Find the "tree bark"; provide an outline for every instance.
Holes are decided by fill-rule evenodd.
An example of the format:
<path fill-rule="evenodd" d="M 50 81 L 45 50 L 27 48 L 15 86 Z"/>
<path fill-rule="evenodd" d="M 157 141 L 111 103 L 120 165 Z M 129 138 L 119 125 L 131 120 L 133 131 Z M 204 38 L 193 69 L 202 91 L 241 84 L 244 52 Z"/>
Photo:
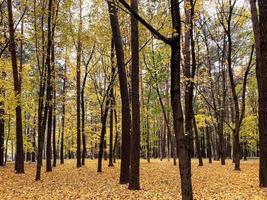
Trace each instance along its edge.
<path fill-rule="evenodd" d="M 66 71 L 67 69 L 66 62 L 65 60 L 64 70 L 63 81 L 63 92 L 62 97 L 63 95 L 62 100 L 62 111 L 61 124 L 62 122 L 61 126 L 62 126 L 61 137 L 60 154 L 60 163 L 63 164 L 64 164 L 64 144 L 65 122 L 65 109 L 66 93 L 66 78 L 67 80 Z"/>
<path fill-rule="evenodd" d="M 198 129 L 195 117 L 193 114 L 193 125 L 195 134 L 196 150 L 197 155 L 199 162 L 199 166 L 203 166 L 203 161 L 200 148 L 200 143 L 199 138 Z"/>
<path fill-rule="evenodd" d="M 139 36 L 138 21 L 135 17 L 131 16 L 131 47 L 132 63 L 131 70 L 132 68 L 131 79 L 131 85 L 132 93 L 131 91 L 132 99 L 132 122 L 131 145 L 131 154 L 130 159 L 131 157 L 130 163 L 131 167 L 130 170 L 129 189 L 134 190 L 140 190 L 140 134 L 141 136 L 140 129 L 140 108 L 139 85 Z M 132 9 L 138 12 L 138 0 L 131 0 L 131 5 Z"/>
<path fill-rule="evenodd" d="M 109 152 L 109 162 L 108 166 L 111 167 L 113 166 L 113 156 L 115 156 L 115 152 L 113 155 L 113 117 L 115 104 L 114 95 L 114 83 L 111 87 L 110 92 L 111 103 L 110 108 L 110 129 Z M 115 66 L 114 57 L 115 59 L 114 44 L 113 40 L 112 38 L 111 45 L 111 58 L 112 72 L 112 76 L 114 76 L 116 71 Z M 115 150 L 115 146 L 114 144 L 114 148 Z"/>
<path fill-rule="evenodd" d="M 212 163 L 212 156 L 211 143 L 210 132 L 211 134 L 210 129 L 211 128 L 207 123 L 206 128 L 206 134 L 207 148 L 207 154 L 209 161 L 209 163 Z"/>
<path fill-rule="evenodd" d="M 51 111 L 51 105 L 49 105 L 52 100 L 52 95 L 51 74 L 51 47 L 52 43 L 51 36 L 51 24 L 52 8 L 53 0 L 49 0 L 48 7 L 48 20 L 47 24 L 48 28 L 47 37 L 47 51 L 45 64 L 47 69 L 47 78 L 46 97 L 46 101 L 45 105 L 44 114 L 42 118 L 42 112 L 44 111 L 40 110 L 38 111 L 40 116 L 39 120 L 41 120 L 41 124 L 38 131 L 39 132 L 38 139 L 38 148 L 37 167 L 36 176 L 35 180 L 37 181 L 41 179 L 41 175 L 42 157 L 43 152 L 44 138 L 46 127 L 46 123 L 48 116 Z M 51 147 L 51 124 L 52 126 L 51 122 L 48 126 L 47 135 L 48 141 L 50 135 L 50 149 Z M 49 164 L 49 159 L 47 159 L 48 163 L 46 165 L 47 171 L 52 170 L 51 161 L 51 154 L 50 157 L 50 162 Z M 52 117 L 50 118 L 52 122 Z M 42 106 L 39 107 L 42 108 Z M 50 129 L 49 127 L 50 124 Z"/>
<path fill-rule="evenodd" d="M 82 45 L 81 41 L 82 23 L 82 2 L 81 0 L 78 2 L 80 2 L 79 27 L 78 33 L 77 50 L 77 56 L 76 75 L 76 102 L 77 120 L 77 150 L 76 154 L 77 160 L 77 168 L 81 167 L 82 163 L 81 165 L 81 81 L 80 83 L 81 75 L 81 68 L 80 70 L 81 62 Z"/>
<path fill-rule="evenodd" d="M 106 123 L 109 107 L 110 102 L 110 98 L 108 97 L 107 96 L 106 100 L 103 110 L 101 113 L 101 121 L 102 125 L 101 132 L 99 148 L 98 163 L 97 173 L 98 172 L 102 172 L 102 161 L 104 150 L 104 143 L 106 132 Z"/>
<path fill-rule="evenodd" d="M 260 156 L 259 179 L 259 183 L 260 187 L 267 187 L 267 145 L 266 147 L 267 139 L 267 91 L 267 49 L 267 2 L 263 0 L 258 0 L 259 12 L 259 19 L 257 13 L 256 1 L 255 0 L 251 0 L 251 5 L 253 26 L 256 46 L 256 76 L 257 76 L 259 99 L 258 98 L 259 106 L 258 110 L 259 118 L 259 142 Z"/>
<path fill-rule="evenodd" d="M 4 102 L 2 100 L 0 103 L 0 166 L 4 166 L 4 129 L 5 131 L 4 127 L 5 125 L 4 116 L 5 112 L 3 106 L 4 106 Z M 3 92 L 1 91 L 3 91 L 1 87 L 0 89 L 0 93 L 2 96 Z"/>
<path fill-rule="evenodd" d="M 122 112 L 122 135 L 121 158 L 120 180 L 120 184 L 125 184 L 129 182 L 129 175 L 130 155 L 130 148 L 131 140 L 130 142 L 131 121 L 129 101 L 129 94 L 127 84 L 127 78 L 125 70 L 124 54 L 121 36 L 118 18 L 117 14 L 117 10 L 114 4 L 114 1 L 107 1 L 110 17 L 110 21 L 112 29 L 112 36 L 113 36 L 116 53 L 117 62 L 119 75 L 120 89 L 121 98 Z"/>
<path fill-rule="evenodd" d="M 181 102 L 180 75 L 181 54 L 180 43 L 181 27 L 180 6 L 178 0 L 171 0 L 171 10 L 173 29 L 175 29 L 177 36 L 173 36 L 171 44 L 171 103 L 173 114 L 173 122 L 176 139 L 177 154 L 179 159 L 179 165 L 181 180 L 182 200 L 192 200 L 193 198 L 192 186 L 191 177 L 191 164 L 189 146 L 189 138 L 185 135 L 184 128 L 184 123 L 182 107 Z"/>
<path fill-rule="evenodd" d="M 10 37 L 9 48 L 11 55 L 12 66 L 13 72 L 14 85 L 14 89 L 16 97 L 16 152 L 15 165 L 15 169 L 16 173 L 24 173 L 24 160 L 23 141 L 22 120 L 22 112 L 20 99 L 21 91 L 21 83 L 19 79 L 16 51 L 15 34 L 13 18 L 12 6 L 12 2 L 13 1 L 9 0 L 7 1 L 8 13 L 8 17 L 9 33 Z"/>

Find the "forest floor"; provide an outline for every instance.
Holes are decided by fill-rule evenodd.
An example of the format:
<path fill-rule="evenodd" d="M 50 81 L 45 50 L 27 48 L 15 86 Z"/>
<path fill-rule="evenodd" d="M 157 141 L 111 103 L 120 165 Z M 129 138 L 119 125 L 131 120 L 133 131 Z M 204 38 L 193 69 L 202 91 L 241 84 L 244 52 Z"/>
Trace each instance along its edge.
<path fill-rule="evenodd" d="M 25 174 L 19 175 L 14 173 L 14 164 L 10 163 L 5 167 L 0 168 L 0 200 L 41 199 L 49 200 L 50 199 L 89 199 L 101 199 L 105 200 L 112 199 L 125 199 L 129 200 L 146 199 L 157 199 L 161 200 L 174 199 L 181 199 L 180 194 L 180 182 L 178 172 L 178 166 L 174 166 L 172 162 L 165 160 L 161 161 L 152 159 L 149 164 L 144 160 L 141 161 L 141 191 L 131 191 L 127 189 L 127 185 L 118 185 L 119 171 L 119 163 L 117 162 L 114 167 L 107 167 L 108 162 L 104 160 L 103 167 L 103 173 L 96 173 L 97 160 L 86 160 L 86 166 L 76 170 L 76 164 L 75 160 L 66 160 L 64 165 L 59 165 L 55 168 L 53 168 L 53 172 L 42 174 L 42 181 L 38 182 L 34 181 L 36 164 L 25 163 Z M 213 164 L 208 164 L 206 159 L 203 167 L 198 167 L 197 160 L 193 160 L 192 164 L 194 199 L 199 200 L 221 200 L 225 199 L 234 200 L 267 200 L 267 190 L 258 188 L 258 160 L 241 161 L 241 171 L 234 171 L 232 162 L 228 160 L 226 166 L 221 166 L 219 162 L 213 162 Z"/>

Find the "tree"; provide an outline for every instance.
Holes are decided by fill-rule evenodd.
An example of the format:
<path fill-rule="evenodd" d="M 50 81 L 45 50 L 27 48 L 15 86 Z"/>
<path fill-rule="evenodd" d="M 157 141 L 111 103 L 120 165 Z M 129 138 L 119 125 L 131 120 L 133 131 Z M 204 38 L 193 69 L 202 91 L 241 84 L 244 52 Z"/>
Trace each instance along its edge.
<path fill-rule="evenodd" d="M 131 76 L 131 80 L 132 86 L 131 84 L 132 93 L 131 91 L 132 99 L 132 124 L 131 143 L 130 170 L 129 189 L 138 190 L 140 189 L 140 133 L 140 110 L 139 87 L 139 39 L 138 20 L 133 16 L 131 16 L 131 47 L 132 63 L 131 67 L 132 71 Z M 134 11 L 138 13 L 138 0 L 131 0 L 131 6 Z"/>
<path fill-rule="evenodd" d="M 63 77 L 62 96 L 62 108 L 61 125 L 62 130 L 61 133 L 60 152 L 60 163 L 63 164 L 64 164 L 64 142 L 65 126 L 65 109 L 66 93 L 66 83 L 67 75 L 66 77 L 67 65 L 66 60 L 65 58 L 64 68 Z"/>
<path fill-rule="evenodd" d="M 9 48 L 11 56 L 13 73 L 14 85 L 14 89 L 16 97 L 16 150 L 15 169 L 16 173 L 24 173 L 24 159 L 23 142 L 22 121 L 22 111 L 20 102 L 21 88 L 21 84 L 18 72 L 17 60 L 16 51 L 15 34 L 13 18 L 12 6 L 12 2 L 13 1 L 9 0 L 7 2 L 8 13 L 9 27 L 9 33 L 10 37 L 9 42 Z"/>
<path fill-rule="evenodd" d="M 52 47 L 51 28 L 52 8 L 53 0 L 49 0 L 48 7 L 47 25 L 48 29 L 47 34 L 47 48 L 45 64 L 47 72 L 46 102 L 45 103 L 44 113 L 42 117 L 42 110 L 39 111 L 40 118 L 41 122 L 41 124 L 40 128 L 38 132 L 38 148 L 37 163 L 37 167 L 35 180 L 37 181 L 41 179 L 41 174 L 42 158 L 44 141 L 44 137 L 46 129 L 46 122 L 48 118 L 47 141 L 48 139 L 47 144 L 49 147 L 47 147 L 47 153 L 49 154 L 47 159 L 46 168 L 47 171 L 52 171 L 51 160 L 51 140 L 52 112 L 52 106 L 50 102 L 52 101 L 52 90 L 51 75 L 52 77 L 51 70 L 51 45 Z M 42 89 L 43 91 L 42 85 L 41 90 L 41 94 L 43 94 Z M 42 105 L 40 108 L 42 109 Z"/>
<path fill-rule="evenodd" d="M 109 149 L 109 162 L 108 166 L 110 167 L 114 166 L 113 163 L 113 156 L 115 161 L 115 153 L 113 151 L 113 123 L 114 113 L 115 105 L 114 88 L 114 83 L 111 87 L 110 92 L 110 96 L 111 100 L 110 105 L 110 132 Z M 115 74 L 116 70 L 115 58 L 114 45 L 113 38 L 111 41 L 111 54 L 110 58 L 112 67 L 112 74 Z M 114 151 L 115 149 L 115 144 L 114 146 Z"/>
<path fill-rule="evenodd" d="M 130 139 L 131 121 L 129 101 L 129 97 L 127 83 L 127 78 L 125 70 L 125 66 L 124 53 L 123 49 L 121 36 L 119 24 L 117 13 L 117 9 L 115 6 L 114 1 L 107 1 L 109 10 L 111 29 L 112 27 L 112 37 L 113 37 L 116 54 L 117 63 L 119 76 L 120 90 L 121 97 L 121 101 L 122 109 L 121 107 L 122 119 L 122 134 L 121 157 L 121 161 L 120 180 L 120 184 L 125 184 L 129 182 L 129 175 L 130 153 Z"/>
<path fill-rule="evenodd" d="M 79 3 L 80 8 L 79 21 L 79 26 L 77 42 L 77 57 L 76 76 L 76 100 L 77 118 L 77 154 L 76 152 L 77 160 L 77 168 L 81 167 L 81 125 L 81 111 L 80 113 L 81 107 L 81 102 L 80 104 L 81 98 L 81 85 L 80 83 L 81 71 L 80 67 L 81 63 L 82 43 L 81 42 L 82 22 L 82 1 L 80 0 Z"/>
<path fill-rule="evenodd" d="M 267 135 L 266 131 L 267 125 L 267 86 L 266 88 L 267 82 L 267 72 L 266 68 L 267 64 L 267 51 L 266 47 L 267 41 L 267 2 L 262 0 L 258 0 L 259 16 L 258 18 L 256 0 L 251 0 L 250 2 L 251 6 L 251 10 L 253 26 L 256 48 L 256 73 L 258 85 L 258 104 L 259 126 L 259 139 L 260 155 L 259 178 L 259 185 L 262 187 L 267 187 L 267 149 L 266 145 L 267 141 Z"/>

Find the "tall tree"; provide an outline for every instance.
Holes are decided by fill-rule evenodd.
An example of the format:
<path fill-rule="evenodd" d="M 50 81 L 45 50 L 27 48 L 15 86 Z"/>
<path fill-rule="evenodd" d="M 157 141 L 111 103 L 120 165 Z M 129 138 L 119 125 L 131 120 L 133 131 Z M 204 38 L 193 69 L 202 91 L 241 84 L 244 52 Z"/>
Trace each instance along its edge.
<path fill-rule="evenodd" d="M 60 163 L 63 164 L 64 164 L 64 143 L 65 127 L 65 109 L 66 93 L 66 84 L 67 74 L 66 76 L 67 72 L 67 65 L 66 60 L 65 60 L 63 76 L 63 82 L 62 91 L 63 89 L 62 96 L 62 109 L 61 126 L 61 134 L 60 151 Z"/>
<path fill-rule="evenodd" d="M 9 27 L 9 33 L 10 37 L 9 42 L 9 48 L 11 55 L 13 73 L 14 85 L 14 89 L 16 97 L 16 152 L 15 165 L 15 169 L 16 173 L 24 173 L 24 160 L 23 141 L 22 120 L 22 116 L 21 101 L 20 97 L 21 93 L 21 84 L 18 71 L 17 60 L 16 51 L 15 34 L 13 18 L 12 4 L 12 0 L 8 0 L 7 2 Z"/>
<path fill-rule="evenodd" d="M 39 118 L 41 119 L 41 126 L 39 131 L 38 132 L 38 153 L 37 162 L 36 181 L 40 180 L 41 178 L 41 174 L 42 158 L 44 141 L 44 137 L 46 129 L 46 124 L 47 118 L 49 119 L 50 117 L 50 122 L 48 119 L 47 140 L 49 140 L 47 143 L 50 147 L 47 147 L 47 153 L 48 151 L 50 157 L 48 159 L 47 157 L 46 170 L 48 171 L 52 171 L 51 160 L 51 140 L 52 116 L 53 115 L 49 114 L 52 110 L 52 106 L 50 102 L 52 101 L 52 90 L 51 75 L 52 77 L 51 68 L 51 48 L 52 44 L 51 31 L 51 22 L 52 10 L 53 0 L 49 0 L 48 5 L 47 28 L 48 26 L 47 37 L 47 49 L 45 63 L 47 73 L 46 94 L 46 99 L 43 117 Z M 42 109 L 39 114 L 42 115 Z"/>
<path fill-rule="evenodd" d="M 258 93 L 259 97 L 258 101 L 259 127 L 259 140 L 260 154 L 259 177 L 259 183 L 260 187 L 267 187 L 267 145 L 266 147 L 267 139 L 267 91 L 267 33 L 267 2 L 263 0 L 258 0 L 259 16 L 258 16 L 256 0 L 250 0 L 252 17 L 254 35 L 255 39 L 256 53 L 256 73 L 258 85 Z"/>
<path fill-rule="evenodd" d="M 76 74 L 76 100 L 77 118 L 77 150 L 76 154 L 77 160 L 77 168 L 81 167 L 81 111 L 81 84 L 80 80 L 81 74 L 81 68 L 80 70 L 81 63 L 82 45 L 81 41 L 82 23 L 82 0 L 80 0 L 79 3 L 79 26 L 78 30 L 77 49 L 77 55 Z"/>
<path fill-rule="evenodd" d="M 132 63 L 131 67 L 132 71 L 131 76 L 131 80 L 132 86 L 131 84 L 132 93 L 131 91 L 132 99 L 131 97 L 132 103 L 132 124 L 131 143 L 130 170 L 129 189 L 136 190 L 140 190 L 140 108 L 139 85 L 139 39 L 138 20 L 133 16 L 131 16 L 131 47 Z M 131 0 L 131 6 L 134 11 L 138 14 L 138 0 Z"/>
<path fill-rule="evenodd" d="M 113 122 L 115 105 L 114 88 L 114 83 L 111 87 L 110 92 L 111 103 L 110 104 L 110 134 L 109 151 L 109 165 L 107 166 L 111 167 L 114 166 L 113 163 L 113 155 L 115 158 L 115 155 L 113 151 Z M 114 43 L 113 39 L 112 37 L 111 44 L 111 55 L 110 57 L 112 69 L 112 74 L 115 74 L 116 68 L 115 69 L 116 65 L 114 58 L 115 60 Z M 114 148 L 115 150 L 115 146 L 114 144 Z"/>
<path fill-rule="evenodd" d="M 184 74 L 186 78 L 185 85 L 186 83 L 184 102 L 185 100 L 185 133 L 189 135 L 191 137 L 190 142 L 191 157 L 194 153 L 193 146 L 193 132 L 192 119 L 193 112 L 192 114 L 193 108 L 193 90 L 191 76 L 191 71 L 193 71 L 191 65 L 191 57 L 190 53 L 192 50 L 192 48 L 190 52 L 191 33 L 193 32 L 193 27 L 191 23 L 192 19 L 191 15 L 191 11 L 192 13 L 194 8 L 190 6 L 190 0 L 185 0 L 184 6 L 185 8 L 185 14 L 186 24 L 185 28 L 186 28 L 184 39 L 184 47 L 183 51 L 184 55 Z M 193 65 L 193 57 L 192 59 L 192 67 Z"/>
<path fill-rule="evenodd" d="M 125 66 L 124 53 L 119 23 L 117 13 L 117 9 L 113 1 L 107 0 L 110 20 L 112 31 L 112 37 L 113 37 L 116 54 L 117 63 L 119 76 L 120 90 L 121 97 L 122 127 L 122 136 L 121 155 L 121 159 L 120 180 L 120 184 L 125 184 L 129 182 L 129 175 L 130 153 L 130 140 L 131 122 L 128 87 L 127 86 L 127 78 L 125 70 Z"/>

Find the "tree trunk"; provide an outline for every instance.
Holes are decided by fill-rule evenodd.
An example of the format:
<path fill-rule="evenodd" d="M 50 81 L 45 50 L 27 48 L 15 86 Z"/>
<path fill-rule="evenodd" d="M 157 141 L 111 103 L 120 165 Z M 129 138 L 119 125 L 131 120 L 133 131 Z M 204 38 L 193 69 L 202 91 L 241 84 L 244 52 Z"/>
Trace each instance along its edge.
<path fill-rule="evenodd" d="M 131 145 L 131 154 L 130 159 L 131 157 L 130 163 L 131 167 L 130 170 L 129 189 L 134 190 L 140 190 L 140 134 L 141 136 L 140 129 L 140 108 L 139 85 L 139 38 L 138 21 L 135 17 L 131 16 L 131 47 L 132 63 L 131 70 L 132 68 L 131 79 L 131 85 L 132 93 L 131 91 L 132 99 L 132 122 Z M 138 0 L 131 0 L 131 5 L 132 9 L 138 12 Z"/>
<path fill-rule="evenodd" d="M 4 149 L 5 151 L 4 144 L 5 127 L 5 122 L 4 118 L 5 114 L 4 105 L 4 101 L 1 100 L 0 103 L 0 166 L 4 166 Z M 5 91 L 4 87 L 1 86 L 0 89 L 0 93 L 1 97 L 4 97 L 5 95 Z M 1 79 L 5 77 L 5 72 L 2 72 L 2 76 L 0 77 Z"/>
<path fill-rule="evenodd" d="M 196 120 L 194 114 L 193 116 L 193 124 L 195 135 L 196 148 L 198 160 L 199 160 L 199 166 L 203 166 L 203 162 L 201 153 L 200 146 L 198 131 Z"/>
<path fill-rule="evenodd" d="M 113 165 L 113 157 L 115 154 L 115 153 L 113 154 L 113 116 L 115 104 L 114 95 L 114 83 L 111 87 L 110 92 L 111 103 L 110 108 L 110 129 L 109 152 L 109 165 L 107 166 L 112 167 Z M 115 55 L 114 52 L 114 43 L 112 38 L 111 45 L 111 59 L 112 71 L 112 75 L 110 76 L 114 77 L 115 75 L 116 67 L 115 69 L 116 65 L 114 62 Z M 115 147 L 114 148 L 115 150 Z"/>
<path fill-rule="evenodd" d="M 211 134 L 210 129 L 210 127 L 207 123 L 206 128 L 206 133 L 207 147 L 207 154 L 209 161 L 209 163 L 212 163 L 212 156 L 211 143 L 210 132 Z"/>
<path fill-rule="evenodd" d="M 81 41 L 82 23 L 82 1 L 80 0 L 80 13 L 79 18 L 80 16 L 79 23 L 78 37 L 77 46 L 77 57 L 76 76 L 76 101 L 77 119 L 77 150 L 76 154 L 77 160 L 77 168 L 81 167 L 81 111 L 80 113 L 81 107 L 81 102 L 80 104 L 81 98 L 81 82 L 80 84 L 81 70 L 80 68 L 81 64 L 81 60 L 82 46 Z"/>
<path fill-rule="evenodd" d="M 184 3 L 185 8 L 186 26 L 190 27 L 189 28 L 185 33 L 185 39 L 183 52 L 184 54 L 184 73 L 186 80 L 185 85 L 186 83 L 185 90 L 185 96 L 184 100 L 185 104 L 185 134 L 190 136 L 190 154 L 191 158 L 194 154 L 193 147 L 193 136 L 192 117 L 192 113 L 193 107 L 192 103 L 193 99 L 193 87 L 191 87 L 192 83 L 191 78 L 191 69 L 190 58 L 191 60 L 190 51 L 191 31 L 192 28 L 193 30 L 193 27 L 191 27 L 191 11 L 192 7 L 188 9 L 188 4 L 190 4 L 190 0 L 185 0 L 185 5 Z M 192 65 L 193 67 L 193 62 Z"/>
<path fill-rule="evenodd" d="M 267 41 L 267 2 L 262 0 L 258 0 L 259 12 L 259 19 L 257 12 L 256 0 L 250 0 L 251 6 L 253 28 L 256 46 L 256 72 L 258 85 L 259 101 L 258 99 L 259 105 L 259 114 L 259 146 L 260 156 L 259 179 L 259 183 L 260 187 L 267 187 L 267 145 L 266 147 L 267 139 L 267 131 L 266 133 L 267 125 L 267 86 L 266 88 L 267 82 L 267 47 L 266 49 Z"/>
<path fill-rule="evenodd" d="M 114 1 L 107 1 L 110 17 L 110 21 L 112 30 L 112 34 L 114 41 L 115 48 L 119 75 L 120 89 L 121 98 L 122 112 L 122 136 L 121 157 L 121 161 L 120 180 L 120 184 L 125 184 L 129 182 L 129 175 L 130 153 L 130 143 L 131 120 L 130 111 L 129 100 L 129 96 L 127 84 L 127 79 L 125 69 L 124 53 L 123 48 L 120 30 L 116 7 L 115 6 Z"/>
<path fill-rule="evenodd" d="M 18 68 L 17 63 L 16 51 L 15 34 L 13 18 L 12 6 L 12 2 L 13 1 L 9 0 L 7 2 L 8 12 L 9 36 L 10 34 L 9 48 L 11 55 L 13 73 L 14 85 L 14 89 L 17 101 L 16 108 L 16 152 L 15 165 L 15 169 L 16 173 L 24 173 L 24 159 L 23 142 L 22 121 L 22 114 L 20 102 L 21 88 L 21 83 L 19 80 Z"/>
<path fill-rule="evenodd" d="M 60 163 L 63 164 L 64 164 L 64 141 L 65 125 L 65 109 L 66 93 L 66 78 L 67 80 L 66 71 L 67 69 L 66 62 L 65 60 L 64 70 L 63 83 L 63 92 L 62 97 L 63 95 L 62 106 L 62 116 L 61 120 L 62 126 L 61 137 L 60 154 Z"/>
<path fill-rule="evenodd" d="M 37 181 L 40 180 L 41 176 L 42 156 L 43 152 L 44 138 L 46 127 L 46 123 L 48 116 L 51 111 L 51 106 L 49 105 L 52 100 L 52 95 L 51 74 L 51 62 L 50 64 L 51 58 L 51 47 L 52 43 L 51 36 L 51 18 L 52 6 L 53 0 L 49 0 L 48 7 L 48 19 L 47 46 L 47 52 L 45 64 L 47 69 L 47 81 L 46 100 L 45 109 L 43 117 L 42 116 L 42 110 L 40 110 L 38 115 L 41 115 L 40 119 L 42 120 L 39 132 L 40 130 L 38 137 L 38 150 L 37 165 L 36 178 L 35 178 Z M 50 129 L 48 124 L 48 128 L 47 134 L 47 138 L 48 140 L 50 134 L 50 146 L 51 144 L 51 126 L 52 124 L 50 122 Z M 47 171 L 52 170 L 51 163 L 51 155 L 50 158 L 50 167 L 48 162 L 47 164 Z M 52 120 L 52 116 L 50 114 L 51 118 L 51 122 Z M 49 149 L 50 148 L 46 149 L 49 150 Z M 49 158 L 48 161 L 49 163 Z"/>
<path fill-rule="evenodd" d="M 82 142 L 83 146 L 82 155 L 82 165 L 85 165 L 85 159 L 87 150 L 86 148 L 86 144 L 85 129 L 85 112 L 84 97 L 85 84 L 86 78 L 85 78 L 81 93 L 81 100 L 82 116 Z"/>
<path fill-rule="evenodd" d="M 181 28 L 180 7 L 179 2 L 175 0 L 171 0 L 171 8 L 173 27 L 176 31 L 177 35 L 172 38 L 171 47 L 171 103 L 173 114 L 173 122 L 176 139 L 177 154 L 179 159 L 179 165 L 181 180 L 182 200 L 192 200 L 193 198 L 192 186 L 191 175 L 191 164 L 188 138 L 185 134 L 184 129 L 184 123 L 182 107 L 181 102 L 180 75 L 180 67 L 181 57 L 180 42 Z"/>
<path fill-rule="evenodd" d="M 109 143 L 109 162 L 108 166 L 111 167 L 113 166 L 113 110 L 114 112 L 113 107 L 113 99 L 111 99 L 110 117 L 110 136 L 109 140 L 110 138 Z M 111 90 L 111 98 L 113 98 L 113 87 Z"/>
<path fill-rule="evenodd" d="M 115 106 L 115 96 L 113 99 L 114 109 L 113 107 L 114 112 L 115 128 L 115 138 L 113 150 L 113 162 L 116 163 L 116 157 L 118 157 L 118 147 L 119 149 L 118 140 L 118 136 L 119 138 L 118 134 L 119 136 L 117 124 L 118 123 L 117 120 L 117 116 Z"/>
<path fill-rule="evenodd" d="M 52 109 L 54 114 L 53 115 L 53 123 L 52 121 L 53 127 L 53 167 L 56 167 L 57 156 L 56 141 L 56 81 L 55 60 L 55 52 L 54 41 L 51 50 L 51 61 L 52 67 L 53 85 L 53 102 Z"/>
<path fill-rule="evenodd" d="M 102 161 L 104 150 L 104 143 L 106 132 L 106 121 L 108 113 L 110 101 L 110 99 L 111 98 L 107 97 L 104 107 L 103 109 L 102 107 L 101 117 L 101 121 L 102 125 L 101 132 L 99 148 L 98 163 L 97 173 L 98 172 L 102 172 Z"/>
<path fill-rule="evenodd" d="M 4 107 L 3 109 L 4 104 L 2 100 L 0 103 L 0 166 L 4 166 L 4 128 L 5 124 L 4 117 Z M 3 88 L 0 88 L 1 92 L 0 90 L 1 95 L 3 94 L 2 89 Z"/>

